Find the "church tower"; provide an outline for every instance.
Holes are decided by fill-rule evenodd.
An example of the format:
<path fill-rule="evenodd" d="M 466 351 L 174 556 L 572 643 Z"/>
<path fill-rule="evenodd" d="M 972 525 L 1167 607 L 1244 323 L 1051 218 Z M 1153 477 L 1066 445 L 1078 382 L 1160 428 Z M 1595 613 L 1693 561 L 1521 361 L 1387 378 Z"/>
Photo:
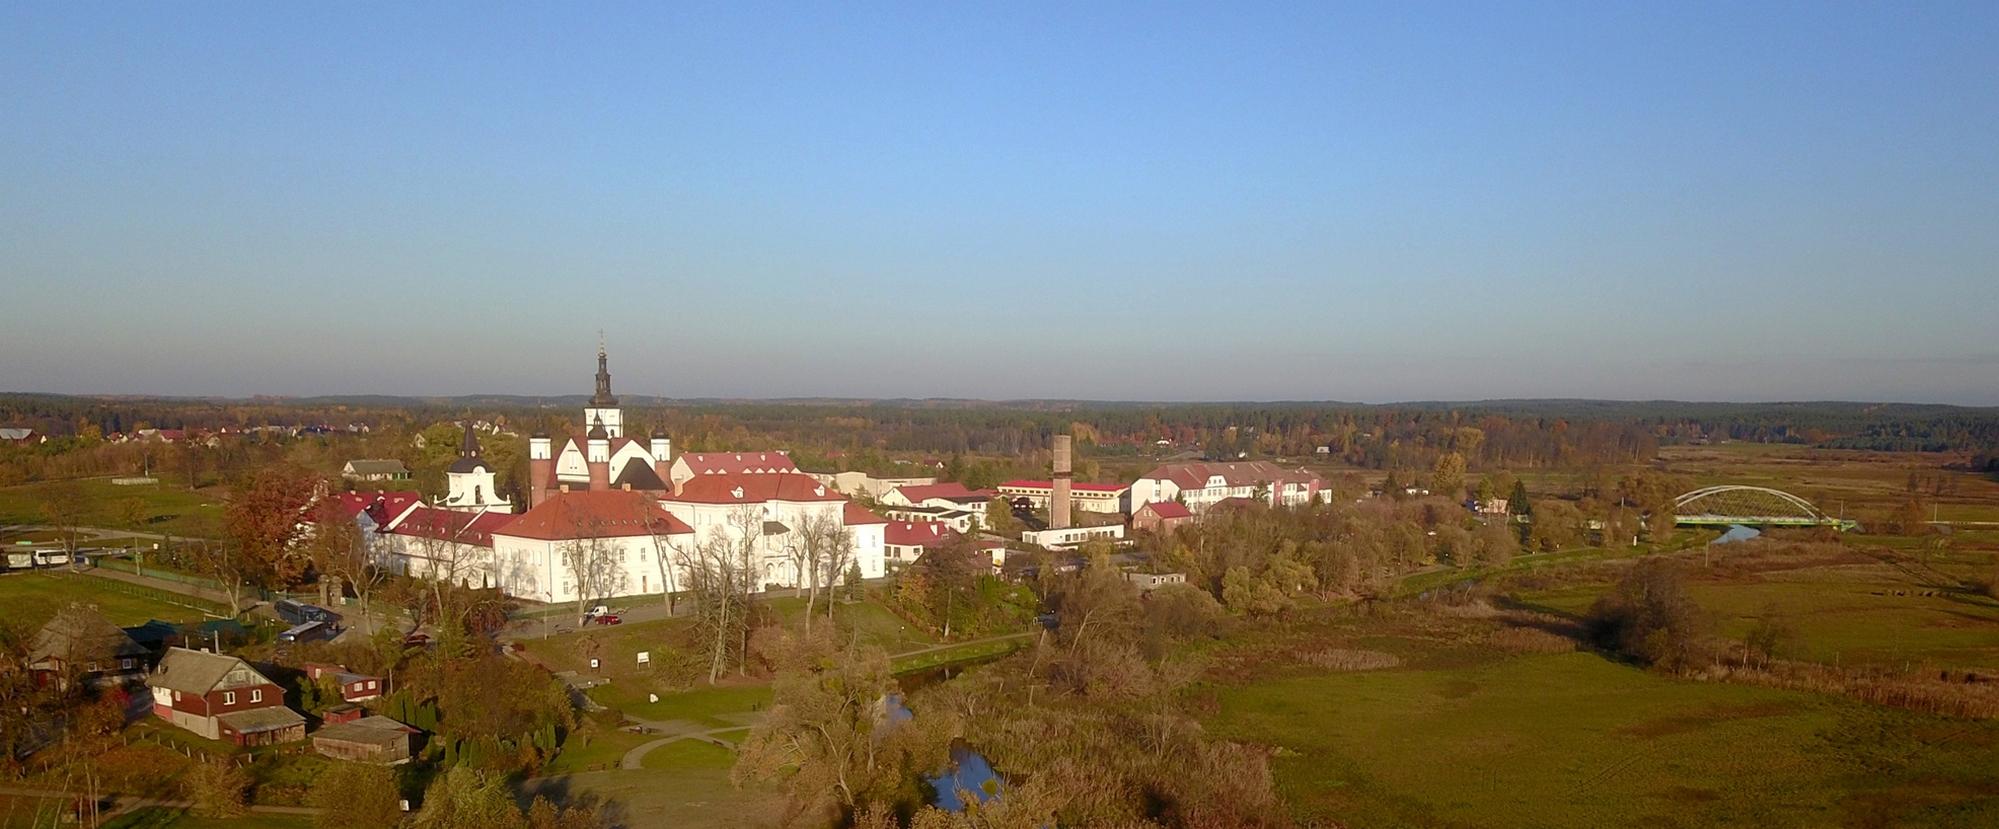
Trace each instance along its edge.
<path fill-rule="evenodd" d="M 448 494 L 441 506 L 450 510 L 472 512 L 491 510 L 504 512 L 511 510 L 511 504 L 497 494 L 493 467 L 481 457 L 481 450 L 469 419 L 465 426 L 459 457 L 447 470 Z"/>
<path fill-rule="evenodd" d="M 606 351 L 600 342 L 599 364 L 596 380 L 595 393 L 584 409 L 583 422 L 594 427 L 600 422 L 609 439 L 613 440 L 622 437 L 622 419 L 617 398 L 612 395 L 610 375 L 608 371 Z"/>

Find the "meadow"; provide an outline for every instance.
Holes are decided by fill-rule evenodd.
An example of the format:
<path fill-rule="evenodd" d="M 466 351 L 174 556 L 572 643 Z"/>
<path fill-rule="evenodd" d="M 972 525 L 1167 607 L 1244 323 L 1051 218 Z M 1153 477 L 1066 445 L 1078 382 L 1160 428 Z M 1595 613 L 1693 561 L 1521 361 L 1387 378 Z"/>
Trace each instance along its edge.
<path fill-rule="evenodd" d="M 200 622 L 213 617 L 203 611 L 216 609 L 211 603 L 85 574 L 61 574 L 44 571 L 29 571 L 0 575 L 0 606 L 20 613 L 36 606 L 50 614 L 71 602 L 92 605 L 109 620 L 121 626 L 137 626 L 154 619 L 180 624 Z"/>
<path fill-rule="evenodd" d="M 81 522 L 83 526 L 187 537 L 213 537 L 219 534 L 222 523 L 223 497 L 214 491 L 193 491 L 164 482 L 125 486 L 113 484 L 109 478 L 90 478 L 72 482 L 85 509 Z M 51 484 L 26 484 L 0 488 L 0 526 L 46 524 L 44 501 Z"/>
<path fill-rule="evenodd" d="M 1355 827 L 1826 826 L 1830 825 L 1999 826 L 1999 731 L 1990 723 L 1953 720 L 1801 693 L 1671 679 L 1589 653 L 1527 655 L 1460 667 L 1309 674 L 1267 679 L 1219 691 L 1209 726 L 1217 734 L 1274 746 L 1278 789 L 1300 818 L 1336 820 Z"/>

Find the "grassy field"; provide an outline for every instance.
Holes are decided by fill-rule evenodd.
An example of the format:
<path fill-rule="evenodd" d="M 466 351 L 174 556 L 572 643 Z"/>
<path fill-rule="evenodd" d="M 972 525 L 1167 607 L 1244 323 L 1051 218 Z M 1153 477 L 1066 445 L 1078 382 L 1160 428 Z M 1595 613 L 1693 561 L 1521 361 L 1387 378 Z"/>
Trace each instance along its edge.
<path fill-rule="evenodd" d="M 83 525 L 88 526 L 187 536 L 213 537 L 220 531 L 223 507 L 219 496 L 172 486 L 164 482 L 146 485 L 120 486 L 101 478 L 74 482 L 86 504 Z M 0 525 L 45 523 L 43 501 L 49 484 L 27 484 L 0 488 Z"/>
<path fill-rule="evenodd" d="M 730 750 L 707 742 L 688 739 L 682 739 L 654 749 L 644 757 L 643 766 L 644 770 L 677 773 L 701 770 L 719 770 L 726 771 L 734 765 L 735 755 Z"/>
<path fill-rule="evenodd" d="M 1528 656 L 1463 668 L 1294 676 L 1224 690 L 1210 724 L 1216 734 L 1280 747 L 1274 766 L 1281 792 L 1302 816 L 1332 818 L 1357 827 L 1835 826 L 1839 825 L 1999 826 L 1999 731 L 1990 724 L 1949 720 L 1791 692 L 1672 680 L 1583 653 Z"/>
<path fill-rule="evenodd" d="M 27 609 L 39 605 L 50 612 L 73 602 L 94 604 L 107 619 L 122 626 L 135 626 L 155 618 L 176 623 L 200 622 L 207 618 L 200 609 L 173 603 L 166 599 L 124 592 L 107 580 L 88 575 L 56 575 L 45 572 L 23 572 L 0 575 L 0 607 Z M 172 600 L 204 606 L 208 604 L 173 596 Z M 142 594 L 152 591 L 138 590 Z"/>

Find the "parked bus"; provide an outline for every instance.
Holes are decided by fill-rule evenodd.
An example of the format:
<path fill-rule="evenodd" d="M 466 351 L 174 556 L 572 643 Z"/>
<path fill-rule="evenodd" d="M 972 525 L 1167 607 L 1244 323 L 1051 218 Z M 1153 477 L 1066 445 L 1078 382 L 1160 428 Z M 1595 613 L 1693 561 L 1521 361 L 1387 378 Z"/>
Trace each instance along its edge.
<path fill-rule="evenodd" d="M 333 628 L 328 623 L 316 621 L 309 621 L 295 626 L 283 632 L 278 637 L 279 641 L 289 643 L 308 642 L 331 637 Z"/>
<path fill-rule="evenodd" d="M 292 625 L 300 625 L 310 622 L 320 622 L 330 624 L 337 618 L 333 613 L 322 608 L 289 599 L 282 599 L 273 603 L 273 610 L 281 619 Z"/>

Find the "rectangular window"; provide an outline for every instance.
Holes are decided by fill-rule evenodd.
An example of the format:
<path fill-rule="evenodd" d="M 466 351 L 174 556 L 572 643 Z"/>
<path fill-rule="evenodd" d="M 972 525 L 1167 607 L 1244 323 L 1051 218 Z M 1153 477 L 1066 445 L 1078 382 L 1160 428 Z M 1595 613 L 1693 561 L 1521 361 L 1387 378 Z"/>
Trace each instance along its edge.
<path fill-rule="evenodd" d="M 377 682 L 374 680 L 370 680 L 366 682 L 366 690 L 375 690 L 377 686 Z"/>
<path fill-rule="evenodd" d="M 253 689 L 251 692 L 250 702 L 255 703 L 260 703 L 262 700 L 262 693 L 261 689 Z"/>
<path fill-rule="evenodd" d="M 226 706 L 235 704 L 235 693 L 232 691 L 226 691 L 224 694 L 223 704 Z"/>

